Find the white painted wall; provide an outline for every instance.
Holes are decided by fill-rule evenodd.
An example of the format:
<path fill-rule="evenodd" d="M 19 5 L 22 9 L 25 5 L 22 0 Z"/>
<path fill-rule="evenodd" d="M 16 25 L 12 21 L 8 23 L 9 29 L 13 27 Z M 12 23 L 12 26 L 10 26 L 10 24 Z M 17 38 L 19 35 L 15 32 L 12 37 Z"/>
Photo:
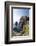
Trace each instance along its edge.
<path fill-rule="evenodd" d="M 31 42 L 33 43 L 27 43 L 15 44 L 5 45 L 4 42 L 4 2 L 7 0 L 0 0 L 0 46 L 36 46 L 36 41 L 35 43 Z M 17 1 L 20 2 L 18 1 L 27 2 L 32 2 L 32 3 L 36 2 L 35 0 L 11 0 L 13 1 Z"/>

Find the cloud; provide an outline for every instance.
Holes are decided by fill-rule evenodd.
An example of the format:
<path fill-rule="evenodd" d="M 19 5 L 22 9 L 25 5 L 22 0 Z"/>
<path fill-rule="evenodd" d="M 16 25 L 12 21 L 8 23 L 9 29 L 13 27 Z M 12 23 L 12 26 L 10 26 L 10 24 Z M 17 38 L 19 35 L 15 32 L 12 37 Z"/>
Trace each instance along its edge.
<path fill-rule="evenodd" d="M 13 16 L 13 23 L 15 23 L 17 21 L 19 23 L 21 16 L 20 15 L 17 15 Z"/>

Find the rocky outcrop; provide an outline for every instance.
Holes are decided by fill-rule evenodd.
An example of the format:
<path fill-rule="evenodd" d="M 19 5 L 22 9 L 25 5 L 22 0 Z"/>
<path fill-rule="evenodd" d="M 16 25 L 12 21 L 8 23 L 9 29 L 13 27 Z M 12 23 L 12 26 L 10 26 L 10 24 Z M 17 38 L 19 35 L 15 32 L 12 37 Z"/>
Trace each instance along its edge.
<path fill-rule="evenodd" d="M 14 36 L 19 35 L 19 37 L 22 33 L 22 31 L 24 35 L 25 33 L 23 31 L 24 26 L 22 26 L 28 24 L 29 26 L 29 16 L 22 16 L 20 19 L 19 25 L 17 21 L 15 24 L 15 26 L 13 30 L 13 35 L 16 35 Z M 27 32 L 26 31 L 26 33 L 27 33 Z"/>

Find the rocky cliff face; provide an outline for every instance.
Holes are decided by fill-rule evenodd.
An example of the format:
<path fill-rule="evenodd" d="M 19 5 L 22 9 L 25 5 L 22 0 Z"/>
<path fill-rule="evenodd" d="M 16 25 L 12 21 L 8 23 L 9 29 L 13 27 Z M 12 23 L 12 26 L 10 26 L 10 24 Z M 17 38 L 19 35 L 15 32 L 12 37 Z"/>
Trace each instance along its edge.
<path fill-rule="evenodd" d="M 23 28 L 23 24 L 24 25 L 28 22 L 29 24 L 28 20 L 29 22 L 29 16 L 22 16 L 20 19 L 19 25 L 21 25 L 19 26 Z"/>

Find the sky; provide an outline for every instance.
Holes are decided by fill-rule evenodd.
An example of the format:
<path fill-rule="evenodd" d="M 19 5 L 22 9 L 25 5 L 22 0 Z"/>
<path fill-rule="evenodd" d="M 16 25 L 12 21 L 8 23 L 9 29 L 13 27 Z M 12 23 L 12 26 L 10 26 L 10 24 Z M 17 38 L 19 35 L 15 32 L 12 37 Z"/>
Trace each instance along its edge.
<path fill-rule="evenodd" d="M 15 23 L 17 21 L 19 23 L 21 16 L 28 16 L 29 14 L 29 9 L 14 9 L 13 7 L 13 23 Z"/>

